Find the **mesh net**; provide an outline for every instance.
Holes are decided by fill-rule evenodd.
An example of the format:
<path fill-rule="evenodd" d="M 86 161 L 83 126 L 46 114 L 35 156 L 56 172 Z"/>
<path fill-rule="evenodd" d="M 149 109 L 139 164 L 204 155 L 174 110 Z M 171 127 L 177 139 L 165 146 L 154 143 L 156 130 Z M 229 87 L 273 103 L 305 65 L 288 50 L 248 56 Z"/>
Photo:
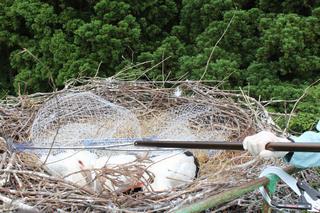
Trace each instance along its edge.
<path fill-rule="evenodd" d="M 38 112 L 31 129 L 31 134 L 34 145 L 42 147 L 50 147 L 54 142 L 54 146 L 76 146 L 83 145 L 84 141 L 91 140 L 95 140 L 96 141 L 108 138 L 136 138 L 141 136 L 141 132 L 139 122 L 135 115 L 129 110 L 123 107 L 114 104 L 90 92 L 82 92 L 80 93 L 69 93 L 65 95 L 57 95 L 44 104 Z"/>
<path fill-rule="evenodd" d="M 148 148 L 135 148 L 131 145 L 121 149 L 118 147 L 135 139 L 143 137 L 161 139 L 181 140 L 190 141 L 208 140 L 223 141 L 229 138 L 230 128 L 239 129 L 232 119 L 225 116 L 220 109 L 212 105 L 207 105 L 199 103 L 189 103 L 174 107 L 158 112 L 157 116 L 150 118 L 140 117 L 144 121 L 142 126 L 134 113 L 124 107 L 112 103 L 100 97 L 89 92 L 82 92 L 80 93 L 71 93 L 63 95 L 58 95 L 49 100 L 39 111 L 32 126 L 32 138 L 34 145 L 42 147 L 49 147 L 53 144 L 58 147 L 89 145 L 113 145 L 107 150 L 122 150 L 133 151 L 156 150 Z M 95 150 L 98 155 L 101 151 Z M 120 140 L 112 140 L 117 138 Z M 62 150 L 52 153 L 60 152 Z"/>
<path fill-rule="evenodd" d="M 175 107 L 174 107 L 165 112 L 155 119 L 151 132 L 157 136 L 162 139 L 189 140 L 223 140 L 227 139 L 227 135 L 228 121 L 226 120 L 224 121 L 222 116 L 218 109 L 213 106 L 203 105 L 205 104 L 198 104 L 190 103 Z"/>

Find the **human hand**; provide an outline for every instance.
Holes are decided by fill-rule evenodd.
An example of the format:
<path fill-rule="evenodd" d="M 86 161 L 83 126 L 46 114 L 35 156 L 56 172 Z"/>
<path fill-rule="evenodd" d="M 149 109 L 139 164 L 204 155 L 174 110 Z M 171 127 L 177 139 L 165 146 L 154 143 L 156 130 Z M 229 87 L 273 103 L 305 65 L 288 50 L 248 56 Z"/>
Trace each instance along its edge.
<path fill-rule="evenodd" d="M 270 142 L 289 142 L 291 141 L 286 138 L 282 137 L 278 137 L 274 134 L 270 132 L 266 131 L 262 131 L 254 135 L 246 137 L 243 142 L 243 148 L 255 156 L 259 156 L 265 159 L 268 159 L 276 157 L 283 157 L 288 153 L 286 152 L 273 152 L 265 149 L 266 144 Z"/>

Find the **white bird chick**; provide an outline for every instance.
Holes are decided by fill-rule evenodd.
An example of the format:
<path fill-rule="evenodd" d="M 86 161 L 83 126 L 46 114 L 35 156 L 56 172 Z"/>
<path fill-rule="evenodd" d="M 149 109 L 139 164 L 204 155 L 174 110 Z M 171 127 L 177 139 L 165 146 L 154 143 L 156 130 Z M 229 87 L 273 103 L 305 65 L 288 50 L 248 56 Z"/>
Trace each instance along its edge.
<path fill-rule="evenodd" d="M 135 184 L 136 183 L 132 183 L 132 179 L 129 177 L 120 174 L 105 174 L 107 173 L 102 174 L 103 170 L 103 168 L 110 169 L 117 169 L 117 167 L 122 165 L 131 163 L 137 160 L 137 157 L 134 155 L 122 154 L 118 154 L 120 155 L 114 155 L 101 157 L 96 160 L 95 164 L 95 168 L 98 169 L 102 169 L 98 172 L 97 179 L 99 184 L 97 184 L 97 188 L 95 190 L 96 192 L 100 192 L 104 189 L 114 192 L 125 192 L 129 190 L 130 188 L 134 188 Z M 115 186 L 111 180 L 117 181 L 118 182 L 123 183 L 122 186 Z"/>
<path fill-rule="evenodd" d="M 148 174 L 152 173 L 154 177 L 153 182 L 149 184 L 144 184 L 144 190 L 161 191 L 169 190 L 176 187 L 183 185 L 187 183 L 191 183 L 197 176 L 199 171 L 199 164 L 197 160 L 190 151 L 181 153 L 177 152 L 158 156 L 150 159 L 154 162 L 147 168 Z"/>
<path fill-rule="evenodd" d="M 89 186 L 93 188 L 95 183 L 94 182 L 94 173 L 90 172 L 89 169 L 92 169 L 97 157 L 95 154 L 88 151 L 76 151 L 70 150 L 54 155 L 50 155 L 46 161 L 47 156 L 43 155 L 40 159 L 48 169 L 48 172 L 57 177 L 61 177 L 80 186 L 80 187 Z"/>

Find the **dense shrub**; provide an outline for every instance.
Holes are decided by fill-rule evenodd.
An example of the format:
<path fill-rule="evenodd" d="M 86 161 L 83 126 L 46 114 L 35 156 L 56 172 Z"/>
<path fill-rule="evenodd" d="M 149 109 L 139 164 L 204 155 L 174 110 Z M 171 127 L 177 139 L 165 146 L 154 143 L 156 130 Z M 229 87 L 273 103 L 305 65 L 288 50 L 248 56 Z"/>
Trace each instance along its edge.
<path fill-rule="evenodd" d="M 85 76 L 111 76 L 125 67 L 146 61 L 151 61 L 138 69 L 153 67 L 147 74 L 147 79 L 178 79 L 182 78 L 198 80 L 200 78 L 225 81 L 222 88 L 231 89 L 245 88 L 255 97 L 264 100 L 276 99 L 289 100 L 300 98 L 307 86 L 320 77 L 320 1 L 310 0 L 285 1 L 269 0 L 186 0 L 181 1 L 167 0 L 147 0 L 142 2 L 131 0 L 114 1 L 110 0 L 78 0 L 74 1 L 60 0 L 2 0 L 0 4 L 0 98 L 7 94 L 28 93 L 39 91 L 49 91 L 55 88 L 61 88 L 67 79 Z M 296 108 L 297 114 L 290 123 L 292 130 L 299 131 L 310 129 L 320 117 L 319 110 L 320 86 L 314 86 Z M 281 112 L 292 110 L 293 103 L 273 105 L 273 110 Z M 208 64 L 207 63 L 213 47 L 226 29 L 230 25 L 222 40 L 216 47 Z M 132 69 L 126 72 L 137 71 Z M 155 66 L 163 60 L 159 66 Z"/>

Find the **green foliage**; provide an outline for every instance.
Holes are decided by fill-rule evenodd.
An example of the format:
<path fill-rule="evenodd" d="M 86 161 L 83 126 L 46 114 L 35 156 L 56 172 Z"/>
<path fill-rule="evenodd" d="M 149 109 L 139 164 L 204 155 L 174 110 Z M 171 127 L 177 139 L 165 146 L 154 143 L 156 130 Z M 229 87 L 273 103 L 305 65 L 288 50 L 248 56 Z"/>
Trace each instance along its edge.
<path fill-rule="evenodd" d="M 320 45 L 317 41 L 319 38 L 319 33 L 314 29 L 320 29 L 319 19 L 312 17 L 300 17 L 295 14 L 291 14 L 285 15 L 281 14 L 272 19 L 270 18 L 262 18 L 260 22 L 260 27 L 263 33 L 261 37 L 262 44 L 257 53 L 257 57 L 260 62 L 271 64 L 271 69 L 277 69 L 279 77 L 292 80 L 294 78 L 312 79 L 316 73 L 320 68 Z"/>
<path fill-rule="evenodd" d="M 259 3 L 259 7 L 264 11 L 270 13 L 295 13 L 300 15 L 307 16 L 311 15 L 311 13 L 312 9 L 320 5 L 319 1 L 313 0 L 294 0 L 296 1 L 288 0 L 284 0 L 280 1 L 276 0 L 260 0 Z"/>
<path fill-rule="evenodd" d="M 221 87 L 227 89 L 237 89 L 241 87 L 249 91 L 252 96 L 265 100 L 275 99 L 284 100 L 298 99 L 303 93 L 305 88 L 320 77 L 320 2 L 313 0 L 282 1 L 272 0 L 185 0 L 181 1 L 167 0 L 148 0 L 144 1 L 128 0 L 117 1 L 113 0 L 77 0 L 73 1 L 59 0 L 2 0 L 0 6 L 0 97 L 7 94 L 47 91 L 63 87 L 66 81 L 71 78 L 95 76 L 109 77 L 118 71 L 141 62 L 150 61 L 142 66 L 126 70 L 123 75 L 139 77 L 144 70 L 149 69 L 144 78 L 157 80 L 185 78 L 194 80 L 205 79 L 223 81 Z M 308 89 L 308 95 L 297 105 L 296 112 L 297 116 L 292 117 L 290 128 L 295 131 L 309 130 L 319 118 L 319 85 Z M 290 112 L 294 103 L 278 103 L 272 106 L 276 112 Z"/>
<path fill-rule="evenodd" d="M 37 0 L 30 0 L 26 1 L 18 0 L 11 3 L 6 3 L 1 10 L 1 18 L 3 22 L 0 28 L 1 42 L 12 48 L 10 58 L 11 68 L 18 72 L 14 78 L 14 85 L 16 92 L 23 87 L 30 92 L 51 90 L 54 85 L 62 87 L 67 79 L 83 76 L 94 76 L 97 70 L 100 61 L 103 65 L 99 73 L 103 76 L 110 76 L 114 74 L 123 57 L 128 56 L 128 48 L 135 49 L 138 45 L 140 37 L 140 27 L 135 18 L 130 13 L 130 5 L 122 2 L 112 1 L 101 1 L 94 5 L 84 4 L 79 9 L 79 5 L 71 5 L 66 2 L 63 4 L 55 5 Z M 27 51 L 21 52 L 21 49 L 26 49 Z M 47 84 L 51 81 L 51 86 Z"/>
<path fill-rule="evenodd" d="M 179 67 L 179 57 L 180 57 L 186 54 L 186 50 L 184 46 L 179 40 L 178 38 L 174 36 L 170 36 L 161 42 L 161 44 L 155 51 L 151 53 L 149 52 L 145 52 L 140 55 L 138 59 L 140 62 L 152 60 L 153 61 L 150 65 L 155 66 L 157 63 L 162 62 L 159 66 L 148 73 L 149 78 L 157 80 L 162 80 L 167 78 L 168 77 L 166 76 L 171 74 L 167 71 L 173 70 L 178 67 Z M 179 73 L 173 73 L 172 75 L 178 78 L 178 77 L 180 77 L 175 75 Z M 167 60 L 165 59 L 168 58 Z"/>
<path fill-rule="evenodd" d="M 291 122 L 290 123 L 290 129 L 294 131 L 298 132 L 302 130 L 310 130 L 314 129 L 315 126 L 320 118 L 320 85 L 319 85 L 312 87 L 307 91 L 306 95 L 298 105 L 296 110 L 297 116 L 293 117 Z"/>

